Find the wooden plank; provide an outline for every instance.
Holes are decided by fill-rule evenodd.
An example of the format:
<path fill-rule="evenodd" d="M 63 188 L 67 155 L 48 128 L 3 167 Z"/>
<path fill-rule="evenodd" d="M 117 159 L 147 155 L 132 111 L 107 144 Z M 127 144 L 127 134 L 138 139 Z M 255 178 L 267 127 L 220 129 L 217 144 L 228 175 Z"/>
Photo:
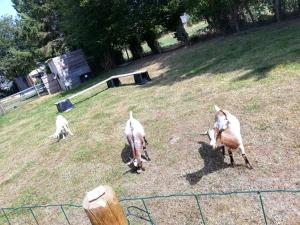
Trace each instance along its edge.
<path fill-rule="evenodd" d="M 108 78 L 88 88 L 73 95 L 68 98 L 70 100 L 75 97 L 84 93 L 100 85 L 105 83 L 110 80 L 116 78 L 120 78 L 124 77 L 133 76 L 135 74 L 144 73 L 148 71 L 146 70 L 141 70 L 133 72 L 130 73 L 115 75 Z M 55 104 L 57 104 L 56 102 Z"/>

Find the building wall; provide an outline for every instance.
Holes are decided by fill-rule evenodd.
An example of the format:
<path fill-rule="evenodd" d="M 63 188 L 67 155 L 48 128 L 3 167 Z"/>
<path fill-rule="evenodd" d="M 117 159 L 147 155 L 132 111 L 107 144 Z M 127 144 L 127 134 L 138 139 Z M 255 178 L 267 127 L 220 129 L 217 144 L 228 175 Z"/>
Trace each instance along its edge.
<path fill-rule="evenodd" d="M 27 81 L 25 77 L 17 77 L 16 79 L 15 77 L 15 82 L 19 90 L 20 91 L 24 90 L 30 87 L 30 86 Z"/>
<path fill-rule="evenodd" d="M 87 74 L 89 75 L 91 74 L 91 70 L 85 59 L 85 57 L 82 51 L 80 50 L 75 50 L 77 51 L 70 52 L 65 54 L 51 59 L 47 61 L 48 64 L 51 71 L 55 74 L 59 76 L 58 80 L 63 90 L 64 90 L 78 86 L 81 83 L 80 76 Z"/>
<path fill-rule="evenodd" d="M 58 92 L 62 90 L 61 87 L 58 82 L 56 78 L 55 80 L 55 75 L 53 74 L 44 74 L 41 78 L 49 94 L 53 94 Z"/>
<path fill-rule="evenodd" d="M 52 59 L 47 61 L 49 67 L 52 73 L 56 76 L 56 80 L 57 80 L 62 90 L 66 90 L 66 87 L 64 81 L 64 77 L 60 75 L 59 76 L 59 71 L 56 65 L 55 64 L 54 60 L 55 58 Z"/>

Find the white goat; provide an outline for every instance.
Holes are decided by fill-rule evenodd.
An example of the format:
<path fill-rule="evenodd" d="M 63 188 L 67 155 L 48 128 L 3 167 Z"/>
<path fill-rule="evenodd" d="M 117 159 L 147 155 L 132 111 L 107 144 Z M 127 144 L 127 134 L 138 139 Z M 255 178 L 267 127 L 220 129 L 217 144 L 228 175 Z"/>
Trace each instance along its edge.
<path fill-rule="evenodd" d="M 130 110 L 130 117 L 126 124 L 125 130 L 125 134 L 132 151 L 132 155 L 133 157 L 132 159 L 128 164 L 134 163 L 133 164 L 137 169 L 137 173 L 140 173 L 143 168 L 142 165 L 142 157 L 141 159 L 142 150 L 144 150 L 145 154 L 147 160 L 150 161 L 146 148 L 146 146 L 148 143 L 145 137 L 145 132 L 143 127 L 139 121 L 133 118 L 132 113 Z"/>
<path fill-rule="evenodd" d="M 58 115 L 56 118 L 56 130 L 54 134 L 49 137 L 51 137 L 57 139 L 57 141 L 60 141 L 60 139 L 65 139 L 65 138 L 68 134 L 73 135 L 73 134 L 70 129 L 68 125 L 68 121 L 61 115 Z"/>
<path fill-rule="evenodd" d="M 223 155 L 225 155 L 225 147 L 227 147 L 231 162 L 233 166 L 234 162 L 232 154 L 232 150 L 240 148 L 243 157 L 248 168 L 253 169 L 249 162 L 246 156 L 242 138 L 240 131 L 240 123 L 238 119 L 233 115 L 226 110 L 221 109 L 215 105 L 216 114 L 215 115 L 215 121 L 213 129 L 209 129 L 205 134 L 210 138 L 210 144 L 214 149 L 217 148 L 217 142 L 220 142 L 221 144 Z"/>

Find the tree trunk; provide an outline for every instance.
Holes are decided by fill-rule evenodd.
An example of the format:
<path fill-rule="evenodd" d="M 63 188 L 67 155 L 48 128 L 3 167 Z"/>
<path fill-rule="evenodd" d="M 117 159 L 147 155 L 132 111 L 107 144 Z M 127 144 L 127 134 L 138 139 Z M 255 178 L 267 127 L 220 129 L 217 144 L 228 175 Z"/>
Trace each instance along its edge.
<path fill-rule="evenodd" d="M 235 28 L 235 32 L 238 32 L 236 33 L 240 32 L 239 21 L 238 7 L 236 6 L 234 6 L 232 18 L 233 18 L 233 23 Z"/>
<path fill-rule="evenodd" d="M 114 61 L 116 65 L 119 65 L 125 62 L 122 51 L 120 50 L 112 50 L 112 53 Z"/>
<path fill-rule="evenodd" d="M 102 68 L 105 70 L 109 70 L 115 67 L 116 65 L 113 57 L 111 53 L 108 53 L 103 56 L 102 57 L 101 63 L 100 63 Z"/>
<path fill-rule="evenodd" d="M 120 204 L 113 190 L 108 186 L 100 186 L 87 193 L 83 201 L 83 207 L 92 225 L 129 225 L 123 209 Z"/>
<path fill-rule="evenodd" d="M 250 9 L 248 4 L 246 2 L 245 4 L 245 8 L 251 19 L 251 22 L 254 23 L 255 22 L 254 17 Z"/>
<path fill-rule="evenodd" d="M 129 48 L 132 54 L 133 58 L 134 59 L 138 59 L 142 58 L 143 54 L 143 49 L 140 42 L 136 39 L 138 38 L 133 38 L 133 39 L 129 41 Z"/>
<path fill-rule="evenodd" d="M 152 52 L 152 53 L 157 54 L 161 53 L 161 48 L 158 41 L 156 40 L 156 36 L 154 32 L 151 31 L 147 32 L 144 36 L 144 38 Z"/>
<path fill-rule="evenodd" d="M 277 22 L 280 22 L 280 0 L 273 0 L 273 5 L 275 16 Z"/>
<path fill-rule="evenodd" d="M 285 0 L 279 0 L 279 12 L 282 18 L 284 19 L 286 15 L 286 5 Z"/>
<path fill-rule="evenodd" d="M 188 34 L 185 29 L 183 24 L 182 23 L 180 19 L 179 19 L 178 23 L 179 22 L 176 28 L 175 36 L 177 40 L 186 44 L 190 43 L 189 42 L 189 38 Z"/>

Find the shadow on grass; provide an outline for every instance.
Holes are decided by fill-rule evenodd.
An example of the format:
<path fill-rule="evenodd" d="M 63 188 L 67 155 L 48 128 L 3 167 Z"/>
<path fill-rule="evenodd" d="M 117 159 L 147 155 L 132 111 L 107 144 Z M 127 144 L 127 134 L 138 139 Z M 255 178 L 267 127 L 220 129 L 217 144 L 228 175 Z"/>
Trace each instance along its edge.
<path fill-rule="evenodd" d="M 186 175 L 185 176 L 187 180 L 191 185 L 195 185 L 196 184 L 201 180 L 203 176 L 208 175 L 219 170 L 231 167 L 231 165 L 224 162 L 224 158 L 221 151 L 218 150 L 220 149 L 214 150 L 213 150 L 211 146 L 208 144 L 204 142 L 198 142 L 202 145 L 199 149 L 199 153 L 201 157 L 204 161 L 204 167 L 196 172 L 190 173 Z"/>
<path fill-rule="evenodd" d="M 300 24 L 298 21 L 293 23 L 287 23 L 285 27 L 274 25 L 264 28 L 223 38 L 218 37 L 196 45 L 180 49 L 164 57 L 164 55 L 158 56 L 156 61 L 159 65 L 158 70 L 165 70 L 161 76 L 154 78 L 152 82 L 143 87 L 147 87 L 156 85 L 163 86 L 168 86 L 181 81 L 190 79 L 196 76 L 225 74 L 237 71 L 250 71 L 232 80 L 233 83 L 254 78 L 254 81 L 259 81 L 268 77 L 269 72 L 273 70 L 277 65 L 295 63 L 300 62 L 299 52 L 298 48 L 296 34 L 300 34 L 300 29 L 295 30 Z M 296 33 L 292 36 L 296 38 L 291 38 L 291 33 Z M 266 38 L 270 34 L 271 38 Z M 145 67 L 146 65 L 140 64 Z"/>
<path fill-rule="evenodd" d="M 267 66 L 260 67 L 253 70 L 235 79 L 234 80 L 234 81 L 238 81 L 247 80 L 253 78 L 257 81 L 267 78 L 267 74 L 276 66 L 274 65 L 265 65 Z"/>
<path fill-rule="evenodd" d="M 131 161 L 132 156 L 132 152 L 131 147 L 127 144 L 125 144 L 123 150 L 122 148 L 121 157 L 123 163 L 126 164 Z M 136 169 L 132 163 L 128 165 L 129 168 L 130 169 L 123 173 L 125 174 L 129 172 L 132 173 L 136 173 Z"/>
<path fill-rule="evenodd" d="M 74 105 L 77 105 L 86 101 L 94 97 L 95 97 L 101 93 L 107 90 L 109 88 L 106 88 L 102 90 L 98 92 L 97 92 L 94 94 L 90 96 L 79 101 L 74 103 Z"/>

